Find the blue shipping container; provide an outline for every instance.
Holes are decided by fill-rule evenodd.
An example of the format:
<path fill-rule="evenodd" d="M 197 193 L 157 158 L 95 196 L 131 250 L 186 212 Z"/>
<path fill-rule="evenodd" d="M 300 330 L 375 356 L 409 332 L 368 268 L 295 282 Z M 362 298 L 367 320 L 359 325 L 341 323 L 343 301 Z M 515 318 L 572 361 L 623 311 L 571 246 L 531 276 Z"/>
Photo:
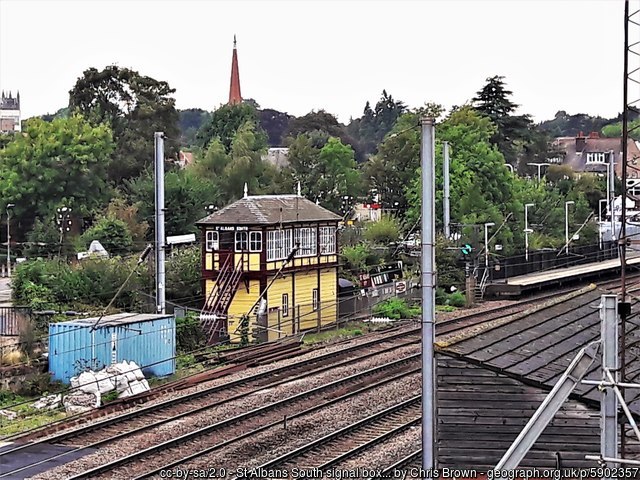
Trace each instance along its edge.
<path fill-rule="evenodd" d="M 126 360 L 135 362 L 140 367 L 146 376 L 165 376 L 175 373 L 176 337 L 176 323 L 173 315 L 123 313 L 103 317 L 95 330 L 90 331 L 99 317 L 49 324 L 49 370 L 53 379 L 69 383 L 70 378 L 78 375 L 88 369 L 99 370 L 114 363 Z"/>

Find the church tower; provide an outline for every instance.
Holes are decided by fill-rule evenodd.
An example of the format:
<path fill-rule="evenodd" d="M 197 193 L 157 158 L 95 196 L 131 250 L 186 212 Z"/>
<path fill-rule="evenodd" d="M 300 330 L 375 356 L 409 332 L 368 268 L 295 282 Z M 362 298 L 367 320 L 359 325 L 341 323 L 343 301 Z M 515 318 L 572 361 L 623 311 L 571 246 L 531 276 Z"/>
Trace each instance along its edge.
<path fill-rule="evenodd" d="M 240 85 L 239 72 L 237 55 L 236 38 L 234 34 L 234 43 L 232 60 L 231 77 L 230 85 L 229 98 L 228 104 L 233 105 L 241 103 L 242 99 Z"/>

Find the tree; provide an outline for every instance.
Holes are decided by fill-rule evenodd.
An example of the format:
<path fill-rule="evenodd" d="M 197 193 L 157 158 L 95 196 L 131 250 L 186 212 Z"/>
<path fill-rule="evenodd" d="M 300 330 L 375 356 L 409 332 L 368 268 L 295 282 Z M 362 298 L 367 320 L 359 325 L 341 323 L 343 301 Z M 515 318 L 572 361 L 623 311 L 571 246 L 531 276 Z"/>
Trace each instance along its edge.
<path fill-rule="evenodd" d="M 91 68 L 85 71 L 70 92 L 69 107 L 71 111 L 78 111 L 87 117 L 94 125 L 105 123 L 112 129 L 116 147 L 108 172 L 109 179 L 115 183 L 137 176 L 153 162 L 154 140 L 154 132 L 164 132 L 166 137 L 165 153 L 167 157 L 175 157 L 177 149 L 179 133 L 178 122 L 179 117 L 175 107 L 175 100 L 171 96 L 175 91 L 165 82 L 141 75 L 133 70 L 112 65 L 101 71 Z"/>
<path fill-rule="evenodd" d="M 199 108 L 191 108 L 193 109 L 178 110 L 179 118 L 180 138 L 182 146 L 183 145 L 189 146 L 194 144 L 197 133 L 203 125 L 209 122 L 211 118 L 211 113 Z"/>
<path fill-rule="evenodd" d="M 475 109 L 490 119 L 498 127 L 491 140 L 503 154 L 507 162 L 512 165 L 517 165 L 518 158 L 520 151 L 517 145 L 518 140 L 528 143 L 531 138 L 529 130 L 532 123 L 529 115 L 518 116 L 512 115 L 518 106 L 509 99 L 513 92 L 506 89 L 503 75 L 486 78 L 486 84 L 476 95 L 473 99 Z"/>
<path fill-rule="evenodd" d="M 59 248 L 59 231 L 53 218 L 45 218 L 45 221 L 38 217 L 34 221 L 32 229 L 27 233 L 27 246 L 25 251 L 25 255 L 30 258 L 37 257 L 52 257 L 58 254 Z"/>
<path fill-rule="evenodd" d="M 325 142 L 322 134 L 299 134 L 291 145 L 289 152 L 289 166 L 280 173 L 278 181 L 283 191 L 294 191 L 295 183 L 299 181 L 301 185 L 302 194 L 306 197 L 333 211 L 339 210 L 343 196 L 356 197 L 361 191 L 361 184 L 360 177 L 354 157 L 354 152 L 351 147 L 342 143 L 339 138 L 329 137 Z"/>
<path fill-rule="evenodd" d="M 99 241 L 100 243 L 110 255 L 122 255 L 130 252 L 133 246 L 132 235 L 124 221 L 112 218 L 102 217 L 90 228 L 83 234 L 81 238 L 86 248 L 88 248 L 91 242 L 95 240 Z"/>
<path fill-rule="evenodd" d="M 206 215 L 205 207 L 210 204 L 218 204 L 219 190 L 213 182 L 201 178 L 188 169 L 175 171 L 170 171 L 165 174 L 165 223 L 166 235 L 177 235 L 197 232 L 195 222 Z M 154 191 L 155 184 L 153 174 L 146 172 L 138 178 L 125 182 L 124 187 L 132 203 L 138 206 L 141 218 L 154 218 L 155 214 Z"/>
<path fill-rule="evenodd" d="M 112 194 L 105 180 L 113 145 L 110 129 L 106 125 L 92 126 L 81 116 L 75 115 L 69 118 L 62 118 L 47 122 L 41 119 L 31 119 L 21 135 L 16 135 L 0 153 L 0 195 L 4 203 L 15 203 L 15 215 L 23 224 L 30 225 L 35 217 L 50 218 L 61 204 L 72 208 L 75 214 L 87 215 L 94 210 L 100 208 Z"/>
<path fill-rule="evenodd" d="M 258 110 L 259 120 L 259 126 L 268 134 L 268 145 L 273 147 L 282 146 L 284 135 L 289 125 L 289 123 L 293 117 L 291 115 L 271 109 Z"/>
<path fill-rule="evenodd" d="M 143 244 L 150 226 L 144 219 L 141 219 L 138 210 L 138 206 L 127 203 L 125 199 L 121 198 L 113 198 L 105 210 L 105 216 L 110 219 L 115 219 L 123 221 L 126 224 L 134 243 L 139 245 Z"/>
<path fill-rule="evenodd" d="M 247 122 L 257 125 L 258 114 L 256 108 L 245 102 L 233 105 L 223 105 L 213 112 L 210 122 L 204 124 L 196 135 L 196 144 L 203 149 L 207 149 L 212 140 L 218 138 L 225 147 L 226 152 L 231 151 L 231 145 L 238 129 Z M 266 134 L 260 130 L 260 134 L 263 138 L 266 146 Z"/>
<path fill-rule="evenodd" d="M 391 130 L 399 117 L 406 111 L 406 107 L 403 102 L 394 100 L 384 89 L 380 97 L 373 110 L 367 100 L 363 113 L 358 123 L 358 132 L 357 137 L 360 142 L 365 153 L 369 154 L 375 152 L 377 147 L 383 139 Z"/>

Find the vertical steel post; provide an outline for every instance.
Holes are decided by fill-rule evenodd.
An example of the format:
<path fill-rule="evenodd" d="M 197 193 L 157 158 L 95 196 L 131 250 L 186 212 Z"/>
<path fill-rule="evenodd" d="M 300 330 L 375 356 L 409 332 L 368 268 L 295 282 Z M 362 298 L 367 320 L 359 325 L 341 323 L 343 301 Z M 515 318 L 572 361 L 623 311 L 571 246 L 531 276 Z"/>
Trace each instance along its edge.
<path fill-rule="evenodd" d="M 11 240 L 10 231 L 10 210 L 8 205 L 6 210 L 7 212 L 7 277 L 11 278 L 11 270 L 10 249 L 10 238 Z"/>
<path fill-rule="evenodd" d="M 618 366 L 618 318 L 617 295 L 602 295 L 600 307 L 602 350 L 602 381 L 609 381 L 604 369 L 608 367 L 617 383 L 619 381 Z M 601 405 L 601 456 L 609 458 L 618 458 L 617 445 L 618 433 L 617 414 L 618 400 L 611 387 L 602 390 Z M 608 463 L 607 468 L 616 468 L 619 464 Z"/>
<path fill-rule="evenodd" d="M 157 313 L 165 313 L 165 246 L 164 203 L 164 132 L 154 132 L 155 148 L 155 236 L 156 246 L 155 250 L 156 254 L 156 309 Z"/>
<path fill-rule="evenodd" d="M 449 144 L 445 141 L 443 144 L 443 198 L 444 232 L 446 238 L 449 239 L 451 234 L 450 229 L 450 194 L 449 163 Z"/>
<path fill-rule="evenodd" d="M 425 470 L 435 468 L 435 363 L 434 354 L 435 332 L 434 328 L 435 310 L 435 276 L 434 272 L 435 262 L 435 161 L 435 138 L 434 119 L 429 117 L 422 117 L 421 146 L 422 214 L 421 257 L 422 315 L 422 465 Z"/>
<path fill-rule="evenodd" d="M 607 196 L 610 214 L 611 235 L 612 241 L 618 237 L 615 233 L 615 219 L 614 215 L 615 193 L 615 167 L 613 151 L 610 155 L 610 162 L 607 166 L 607 183 L 608 181 L 607 190 Z"/>

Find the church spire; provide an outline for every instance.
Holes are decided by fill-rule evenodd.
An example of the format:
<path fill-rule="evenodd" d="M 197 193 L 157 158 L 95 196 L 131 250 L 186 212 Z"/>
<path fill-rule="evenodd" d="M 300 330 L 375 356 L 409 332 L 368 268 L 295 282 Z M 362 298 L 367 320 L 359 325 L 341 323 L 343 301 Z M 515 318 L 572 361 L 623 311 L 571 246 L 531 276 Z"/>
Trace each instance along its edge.
<path fill-rule="evenodd" d="M 231 78 L 228 104 L 238 104 L 242 102 L 242 98 L 241 94 L 238 64 L 236 42 L 236 37 L 234 34 L 234 44 L 232 60 Z"/>

